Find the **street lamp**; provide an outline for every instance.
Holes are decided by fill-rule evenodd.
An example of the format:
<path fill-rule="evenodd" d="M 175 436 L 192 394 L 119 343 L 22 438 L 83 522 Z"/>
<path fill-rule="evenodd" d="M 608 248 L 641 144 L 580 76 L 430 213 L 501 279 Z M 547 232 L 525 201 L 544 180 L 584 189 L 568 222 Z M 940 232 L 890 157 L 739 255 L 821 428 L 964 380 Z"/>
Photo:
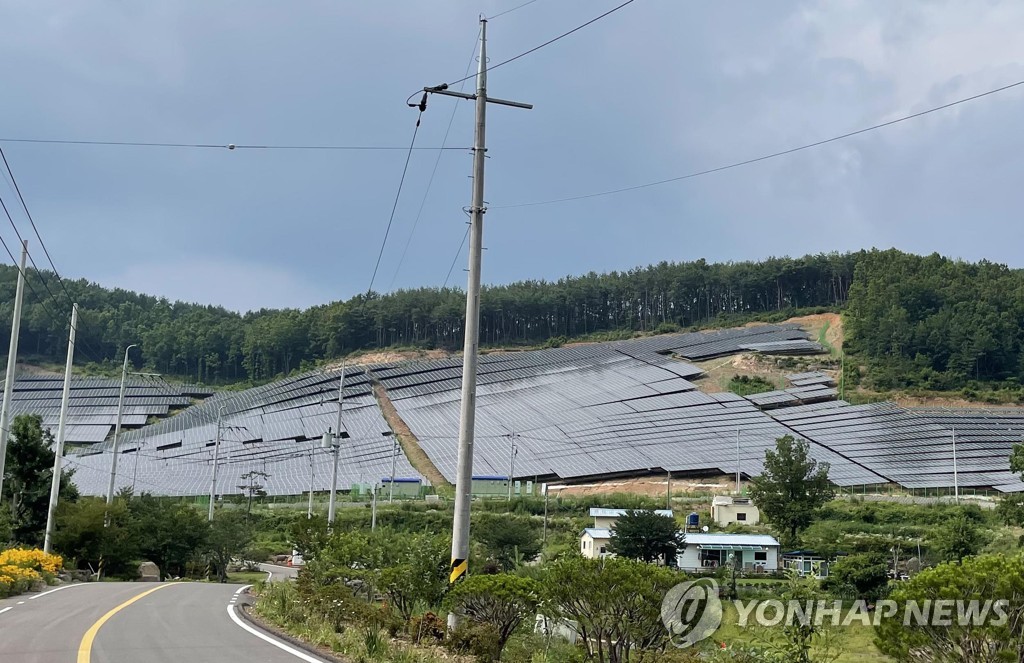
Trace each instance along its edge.
<path fill-rule="evenodd" d="M 112 455 L 110 467 L 110 475 L 106 500 L 108 507 L 112 504 L 114 495 L 120 437 L 121 431 L 126 390 L 126 381 L 128 373 L 128 367 L 129 353 L 130 349 L 138 347 L 137 344 L 131 344 L 125 348 L 121 380 L 112 450 Z M 105 523 L 110 522 L 105 518 Z"/>

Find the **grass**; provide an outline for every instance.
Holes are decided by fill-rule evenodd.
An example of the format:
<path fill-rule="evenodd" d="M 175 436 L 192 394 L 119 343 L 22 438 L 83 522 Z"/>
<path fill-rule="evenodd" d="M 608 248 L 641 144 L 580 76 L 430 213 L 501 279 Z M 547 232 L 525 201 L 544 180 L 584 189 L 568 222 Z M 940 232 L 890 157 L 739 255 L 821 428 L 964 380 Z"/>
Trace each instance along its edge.
<path fill-rule="evenodd" d="M 228 583 L 245 584 L 251 584 L 265 580 L 267 576 L 266 572 L 258 571 L 240 571 L 229 573 L 227 579 Z"/>
<path fill-rule="evenodd" d="M 817 340 L 820 345 L 834 358 L 839 357 L 840 355 L 836 348 L 827 341 L 827 334 L 830 328 L 831 322 L 826 320 L 823 324 L 819 332 Z"/>
<path fill-rule="evenodd" d="M 856 623 L 846 627 L 841 627 L 841 653 L 834 663 L 891 663 L 892 659 L 879 652 L 874 643 L 875 634 L 874 627 Z M 778 634 L 779 629 L 739 627 L 738 622 L 738 613 L 732 602 L 723 602 L 723 623 L 711 638 L 716 642 L 730 644 L 736 643 L 753 644 L 773 635 L 773 631 Z"/>

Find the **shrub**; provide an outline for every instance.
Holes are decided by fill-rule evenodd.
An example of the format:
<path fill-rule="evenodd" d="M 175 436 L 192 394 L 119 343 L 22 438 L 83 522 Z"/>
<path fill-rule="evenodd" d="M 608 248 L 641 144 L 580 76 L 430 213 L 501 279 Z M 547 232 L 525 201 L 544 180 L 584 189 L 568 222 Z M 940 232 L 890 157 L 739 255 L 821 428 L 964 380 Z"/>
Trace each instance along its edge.
<path fill-rule="evenodd" d="M 425 642 L 434 642 L 438 643 L 443 642 L 447 632 L 447 625 L 445 621 L 432 612 L 427 612 L 422 615 L 414 616 L 409 623 L 409 633 L 415 643 Z"/>
<path fill-rule="evenodd" d="M 10 549 L 0 552 L 0 566 L 8 565 L 17 566 L 28 569 L 32 569 L 42 574 L 47 574 L 54 576 L 64 566 L 61 556 L 49 554 L 37 549 Z"/>
<path fill-rule="evenodd" d="M 500 649 L 498 645 L 499 635 L 498 629 L 490 624 L 465 621 L 449 633 L 446 643 L 447 648 L 456 654 L 469 654 L 477 657 L 482 661 L 497 661 L 500 656 Z"/>

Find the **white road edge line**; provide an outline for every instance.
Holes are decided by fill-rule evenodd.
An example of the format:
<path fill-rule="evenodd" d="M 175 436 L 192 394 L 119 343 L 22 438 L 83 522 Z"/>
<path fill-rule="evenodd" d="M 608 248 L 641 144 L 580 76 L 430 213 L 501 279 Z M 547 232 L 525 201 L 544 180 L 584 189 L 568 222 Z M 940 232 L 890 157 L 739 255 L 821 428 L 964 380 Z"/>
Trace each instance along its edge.
<path fill-rule="evenodd" d="M 0 614 L 1 614 L 12 609 L 14 607 L 12 606 L 8 606 L 8 607 L 1 609 L 0 610 Z"/>
<path fill-rule="evenodd" d="M 227 611 L 231 619 L 239 626 L 253 635 L 290 654 L 307 663 L 323 663 L 322 659 L 313 657 L 279 641 L 253 628 L 244 622 L 237 616 L 235 607 L 228 605 Z"/>
<path fill-rule="evenodd" d="M 64 585 L 48 591 L 28 597 L 28 600 L 33 600 L 53 593 L 59 591 L 72 587 L 79 586 L 83 586 L 89 583 L 78 583 L 72 584 Z"/>
<path fill-rule="evenodd" d="M 270 583 L 272 580 L 273 575 L 271 571 L 267 571 L 267 577 L 265 581 L 265 582 Z"/>

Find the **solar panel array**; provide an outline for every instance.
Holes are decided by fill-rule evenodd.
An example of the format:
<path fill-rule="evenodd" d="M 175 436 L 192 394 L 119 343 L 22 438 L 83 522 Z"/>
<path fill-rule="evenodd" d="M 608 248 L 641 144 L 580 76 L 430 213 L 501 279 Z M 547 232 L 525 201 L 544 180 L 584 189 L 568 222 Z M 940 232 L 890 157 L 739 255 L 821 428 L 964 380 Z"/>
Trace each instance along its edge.
<path fill-rule="evenodd" d="M 102 442 L 108 438 L 115 426 L 120 385 L 120 379 L 72 376 L 69 394 L 69 406 L 65 441 L 72 445 L 87 445 Z M 209 396 L 213 391 L 194 386 L 174 386 L 163 381 L 133 377 L 126 381 L 125 403 L 122 429 L 143 427 L 151 417 L 166 417 L 171 409 L 183 408 L 192 404 L 192 398 Z M 28 374 L 17 378 L 12 392 L 11 415 L 37 414 L 42 417 L 44 427 L 57 434 L 63 387 L 63 376 Z"/>
<path fill-rule="evenodd" d="M 834 379 L 830 376 L 820 371 L 812 371 L 803 373 L 786 375 L 786 379 L 795 387 L 802 387 L 818 385 L 833 386 L 836 384 Z"/>
<path fill-rule="evenodd" d="M 236 393 L 223 392 L 168 419 L 121 436 L 117 489 L 134 485 L 136 492 L 145 491 L 161 495 L 201 495 L 209 493 L 212 474 L 214 449 L 220 416 L 221 444 L 218 463 L 218 494 L 238 494 L 241 475 L 251 471 L 265 472 L 270 476 L 262 482 L 269 495 L 298 495 L 310 490 L 329 491 L 333 458 L 330 450 L 319 447 L 322 435 L 337 425 L 340 370 L 305 374 Z M 342 429 L 350 435 L 340 446 L 338 485 L 341 490 L 374 483 L 390 476 L 394 442 L 383 434 L 391 432 L 371 394 L 369 378 L 363 369 L 347 368 Z M 75 472 L 74 480 L 83 494 L 103 495 L 108 487 L 111 446 L 109 442 L 68 459 Z M 396 459 L 396 477 L 422 479 L 399 450 Z"/>
<path fill-rule="evenodd" d="M 728 393 L 704 393 L 696 388 L 703 370 L 679 358 L 703 360 L 741 352 L 745 348 L 809 341 L 805 332 L 791 325 L 766 325 L 741 329 L 656 336 L 633 340 L 534 351 L 485 354 L 479 360 L 474 475 L 508 476 L 513 445 L 517 448 L 514 476 L 518 479 L 577 480 L 655 472 L 694 476 L 761 473 L 764 454 L 784 434 L 808 440 L 812 457 L 831 464 L 830 478 L 840 486 L 898 483 L 911 489 L 952 486 L 952 429 L 956 429 L 959 485 L 1022 491 L 1024 484 L 1008 471 L 1009 449 L 1024 436 L 1024 410 L 907 410 L 890 403 L 856 406 L 837 400 L 833 379 L 821 372 L 789 375 L 790 389 L 743 397 Z M 180 413 L 124 435 L 118 486 L 130 485 L 137 472 L 136 490 L 172 495 L 196 495 L 208 493 L 218 416 L 222 410 L 221 492 L 234 493 L 241 474 L 253 469 L 268 472 L 267 489 L 271 494 L 298 495 L 312 487 L 319 492 L 329 488 L 331 454 L 316 443 L 321 434 L 336 423 L 339 371 L 308 373 L 241 392 L 217 394 Z M 391 473 L 392 441 L 371 389 L 376 380 L 446 480 L 455 482 L 463 360 L 457 358 L 404 362 L 346 369 L 344 428 L 352 437 L 343 444 L 338 484 L 342 489 L 382 480 Z M 69 463 L 77 469 L 75 480 L 85 494 L 101 494 L 106 490 L 111 447 L 108 441 L 93 447 L 99 454 L 74 456 Z M 396 477 L 423 479 L 400 453 Z M 82 420 L 80 427 L 101 426 L 103 421 Z"/>
<path fill-rule="evenodd" d="M 678 352 L 706 358 L 736 352 L 747 338 L 804 335 L 798 328 L 755 327 L 750 329 L 646 338 L 641 340 L 481 357 L 479 378 L 473 474 L 508 476 L 513 442 L 516 446 L 515 473 L 516 478 L 549 477 L 573 479 L 648 471 L 716 475 L 736 471 L 738 434 L 740 470 L 749 475 L 760 473 L 765 450 L 788 431 L 747 400 L 732 394 L 704 394 L 689 379 L 703 374 L 700 368 L 665 355 Z M 401 416 L 419 438 L 420 444 L 447 480 L 453 481 L 456 475 L 461 365 L 458 359 L 374 369 Z M 816 445 L 814 453 L 833 464 L 833 479 L 847 485 L 883 482 L 883 478 Z"/>
<path fill-rule="evenodd" d="M 957 466 L 957 483 L 962 487 L 1001 487 L 1007 490 L 1020 482 L 1008 469 L 1008 460 L 1013 444 L 1024 440 L 1024 410 L 969 410 L 961 411 L 932 409 L 908 410 L 891 403 L 876 404 L 827 408 L 794 407 L 771 411 L 771 416 L 803 437 L 813 440 L 852 461 L 865 465 L 888 480 L 909 488 L 927 488 L 950 487 L 954 485 L 953 460 L 955 434 Z"/>

